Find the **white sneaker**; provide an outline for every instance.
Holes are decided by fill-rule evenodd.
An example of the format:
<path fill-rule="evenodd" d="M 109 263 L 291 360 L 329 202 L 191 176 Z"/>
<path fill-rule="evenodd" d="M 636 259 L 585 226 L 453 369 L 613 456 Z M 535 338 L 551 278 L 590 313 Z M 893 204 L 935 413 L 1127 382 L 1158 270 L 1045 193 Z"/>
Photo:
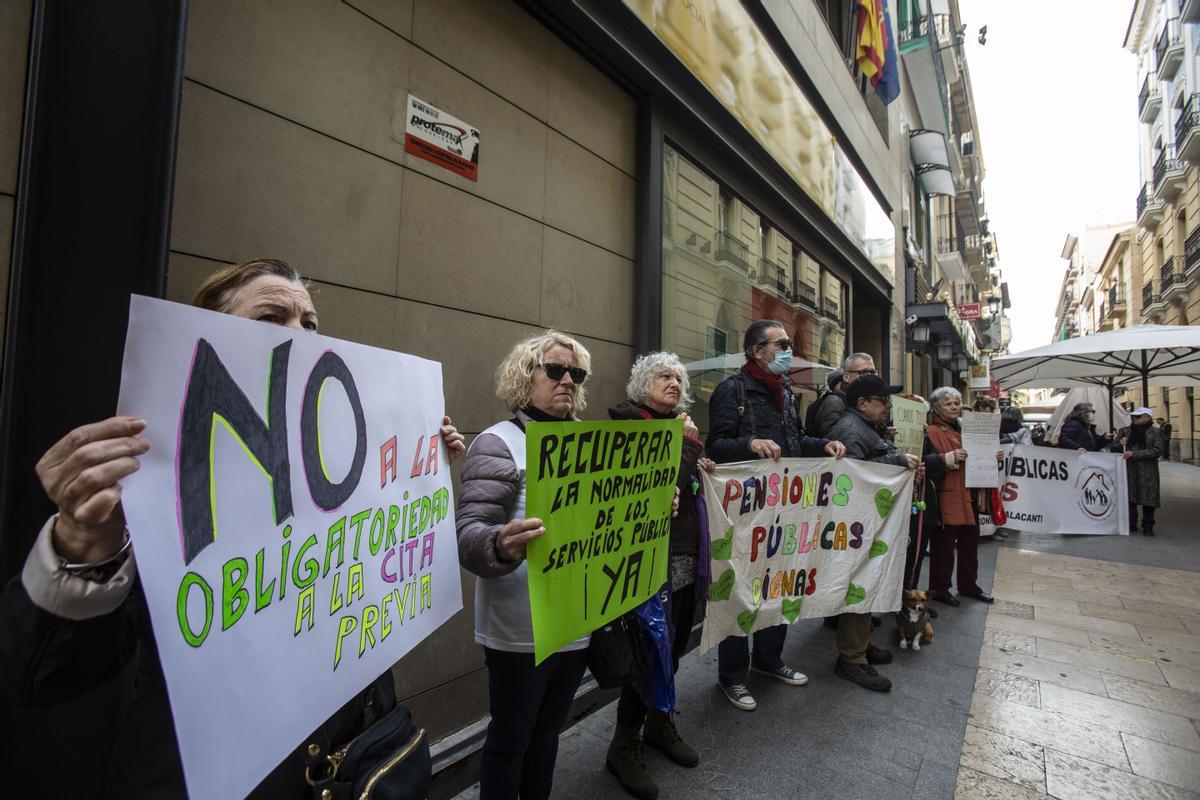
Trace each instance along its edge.
<path fill-rule="evenodd" d="M 719 684 L 722 691 L 729 701 L 737 708 L 746 711 L 754 711 L 757 707 L 757 703 L 745 685 L 741 684 L 727 685 Z"/>
<path fill-rule="evenodd" d="M 768 676 L 792 686 L 802 686 L 808 684 L 808 677 L 804 674 L 785 665 L 781 665 L 779 668 L 772 670 L 751 666 L 751 671 Z"/>

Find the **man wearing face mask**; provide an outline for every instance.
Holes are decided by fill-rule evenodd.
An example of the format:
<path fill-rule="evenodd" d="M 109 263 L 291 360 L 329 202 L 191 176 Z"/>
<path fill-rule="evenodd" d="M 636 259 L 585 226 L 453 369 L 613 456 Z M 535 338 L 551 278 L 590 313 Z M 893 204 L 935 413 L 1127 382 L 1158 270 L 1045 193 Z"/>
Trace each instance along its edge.
<path fill-rule="evenodd" d="M 710 430 L 706 445 L 708 456 L 718 463 L 770 458 L 832 456 L 840 459 L 846 451 L 840 442 L 804 435 L 789 376 L 793 346 L 781 322 L 773 320 L 757 320 L 748 327 L 743 342 L 746 361 L 737 374 L 725 380 L 714 390 L 709 403 Z M 747 672 L 751 670 L 794 686 L 807 684 L 808 676 L 783 664 L 782 655 L 787 626 L 779 625 L 753 633 L 753 660 L 744 637 L 728 637 L 718 647 L 719 685 L 731 703 L 740 710 L 753 711 L 758 705 L 746 686 Z"/>

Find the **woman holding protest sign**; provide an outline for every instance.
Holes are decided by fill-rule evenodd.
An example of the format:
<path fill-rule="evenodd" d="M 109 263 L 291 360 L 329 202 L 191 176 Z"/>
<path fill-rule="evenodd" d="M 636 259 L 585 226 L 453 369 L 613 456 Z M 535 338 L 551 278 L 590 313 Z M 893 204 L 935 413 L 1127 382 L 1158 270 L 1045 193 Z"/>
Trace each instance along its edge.
<path fill-rule="evenodd" d="M 472 443 L 463 471 L 457 511 L 460 562 L 476 575 L 475 608 L 476 641 L 483 646 L 488 673 L 490 721 L 482 755 L 480 798 L 548 798 L 551 792 L 559 735 L 586 666 L 587 635 L 571 643 L 537 665 L 527 577 L 526 544 L 546 533 L 541 519 L 525 519 L 525 425 L 531 421 L 573 421 L 586 404 L 584 384 L 591 366 L 590 356 L 583 344 L 560 332 L 549 330 L 519 341 L 498 367 L 496 393 L 513 416 L 486 429 Z"/>
<path fill-rule="evenodd" d="M 962 443 L 960 421 L 963 411 L 961 394 L 952 387 L 940 387 L 930 394 L 932 418 L 926 429 L 930 452 L 938 454 L 945 467 L 945 472 L 933 479 L 937 488 L 941 525 L 932 532 L 930 560 L 930 597 L 952 606 L 960 606 L 960 601 L 950 591 L 950 580 L 957 552 L 957 587 L 960 594 L 989 604 L 994 600 L 977 585 L 979 528 L 971 490 L 966 487 L 965 471 L 962 467 L 967 455 Z"/>
<path fill-rule="evenodd" d="M 697 428 L 687 413 L 692 401 L 686 369 L 675 353 L 656 352 L 638 357 L 632 367 L 626 388 L 627 398 L 608 411 L 613 420 L 683 419 L 684 437 L 677 487 L 682 496 L 678 514 L 671 522 L 669 546 L 669 616 L 672 632 L 672 655 L 675 671 L 686 648 L 698 609 L 702 613 L 708 590 L 708 559 L 698 557 L 708 549 L 699 477 L 696 471 L 702 460 L 703 445 Z M 699 754 L 680 737 L 671 713 L 648 709 L 637 687 L 625 686 L 617 706 L 616 730 L 606 756 L 606 766 L 632 796 L 649 799 L 657 796 L 658 790 L 642 753 L 643 724 L 645 742 L 657 748 L 679 765 L 692 768 L 699 764 Z"/>
<path fill-rule="evenodd" d="M 184 796 L 184 779 L 164 679 L 121 503 L 122 480 L 139 469 L 139 458 L 152 448 L 144 420 L 114 417 L 75 429 L 49 449 L 37 464 L 37 472 L 48 497 L 59 509 L 42 529 L 20 576 L 8 584 L 0 604 L 0 667 L 18 702 L 31 706 L 51 705 L 86 693 L 136 663 L 136 680 L 131 703 L 114 735 L 106 787 L 96 787 L 99 795 L 127 798 Z M 194 306 L 315 333 L 319 321 L 307 284 L 288 262 L 262 258 L 221 269 L 201 284 Z M 390 673 L 381 676 L 318 728 L 256 787 L 250 797 L 297 798 L 310 797 L 309 769 L 319 772 L 335 748 L 347 743 L 396 706 L 394 683 Z M 440 433 L 449 459 L 465 450 L 463 439 L 446 416 Z"/>

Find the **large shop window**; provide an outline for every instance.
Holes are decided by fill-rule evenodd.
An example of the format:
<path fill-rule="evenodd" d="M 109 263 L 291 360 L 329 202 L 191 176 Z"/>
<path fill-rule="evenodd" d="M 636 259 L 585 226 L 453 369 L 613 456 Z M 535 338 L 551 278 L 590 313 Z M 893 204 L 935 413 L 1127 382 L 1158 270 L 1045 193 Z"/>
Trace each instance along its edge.
<path fill-rule="evenodd" d="M 664 150 L 662 338 L 664 350 L 676 352 L 687 367 L 696 401 L 692 414 L 702 431 L 707 431 L 707 402 L 714 388 L 743 365 L 742 338 L 747 326 L 757 318 L 772 318 L 783 322 L 790 336 L 797 341 L 792 380 L 810 400 L 828 376 L 828 367 L 837 366 L 846 353 L 846 286 L 758 212 L 669 145 Z"/>

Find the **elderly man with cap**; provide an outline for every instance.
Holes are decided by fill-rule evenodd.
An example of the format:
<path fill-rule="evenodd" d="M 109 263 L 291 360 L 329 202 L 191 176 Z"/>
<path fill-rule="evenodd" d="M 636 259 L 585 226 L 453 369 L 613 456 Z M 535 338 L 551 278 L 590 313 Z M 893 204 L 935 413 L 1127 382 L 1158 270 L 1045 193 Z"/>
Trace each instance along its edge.
<path fill-rule="evenodd" d="M 890 417 L 891 395 L 902 392 L 904 387 L 886 384 L 882 378 L 873 374 L 860 377 L 847 387 L 845 393 L 846 412 L 830 431 L 830 436 L 843 443 L 848 458 L 919 469 L 921 462 L 918 457 L 900 452 L 887 434 L 886 420 Z M 875 647 L 870 642 L 871 618 L 869 613 L 840 615 L 837 633 L 838 656 L 835 673 L 869 690 L 882 692 L 891 689 L 891 681 L 877 672 L 873 665 L 891 663 L 891 651 Z"/>
<path fill-rule="evenodd" d="M 1161 431 L 1154 427 L 1151 408 L 1137 407 L 1131 413 L 1131 425 L 1120 429 L 1117 434 L 1117 440 L 1108 449 L 1122 453 L 1127 463 L 1127 476 L 1129 492 L 1130 531 L 1136 530 L 1138 522 L 1138 506 L 1142 508 L 1141 529 L 1144 536 L 1154 536 L 1155 510 L 1160 504 L 1158 460 L 1164 455 L 1165 445 Z"/>

